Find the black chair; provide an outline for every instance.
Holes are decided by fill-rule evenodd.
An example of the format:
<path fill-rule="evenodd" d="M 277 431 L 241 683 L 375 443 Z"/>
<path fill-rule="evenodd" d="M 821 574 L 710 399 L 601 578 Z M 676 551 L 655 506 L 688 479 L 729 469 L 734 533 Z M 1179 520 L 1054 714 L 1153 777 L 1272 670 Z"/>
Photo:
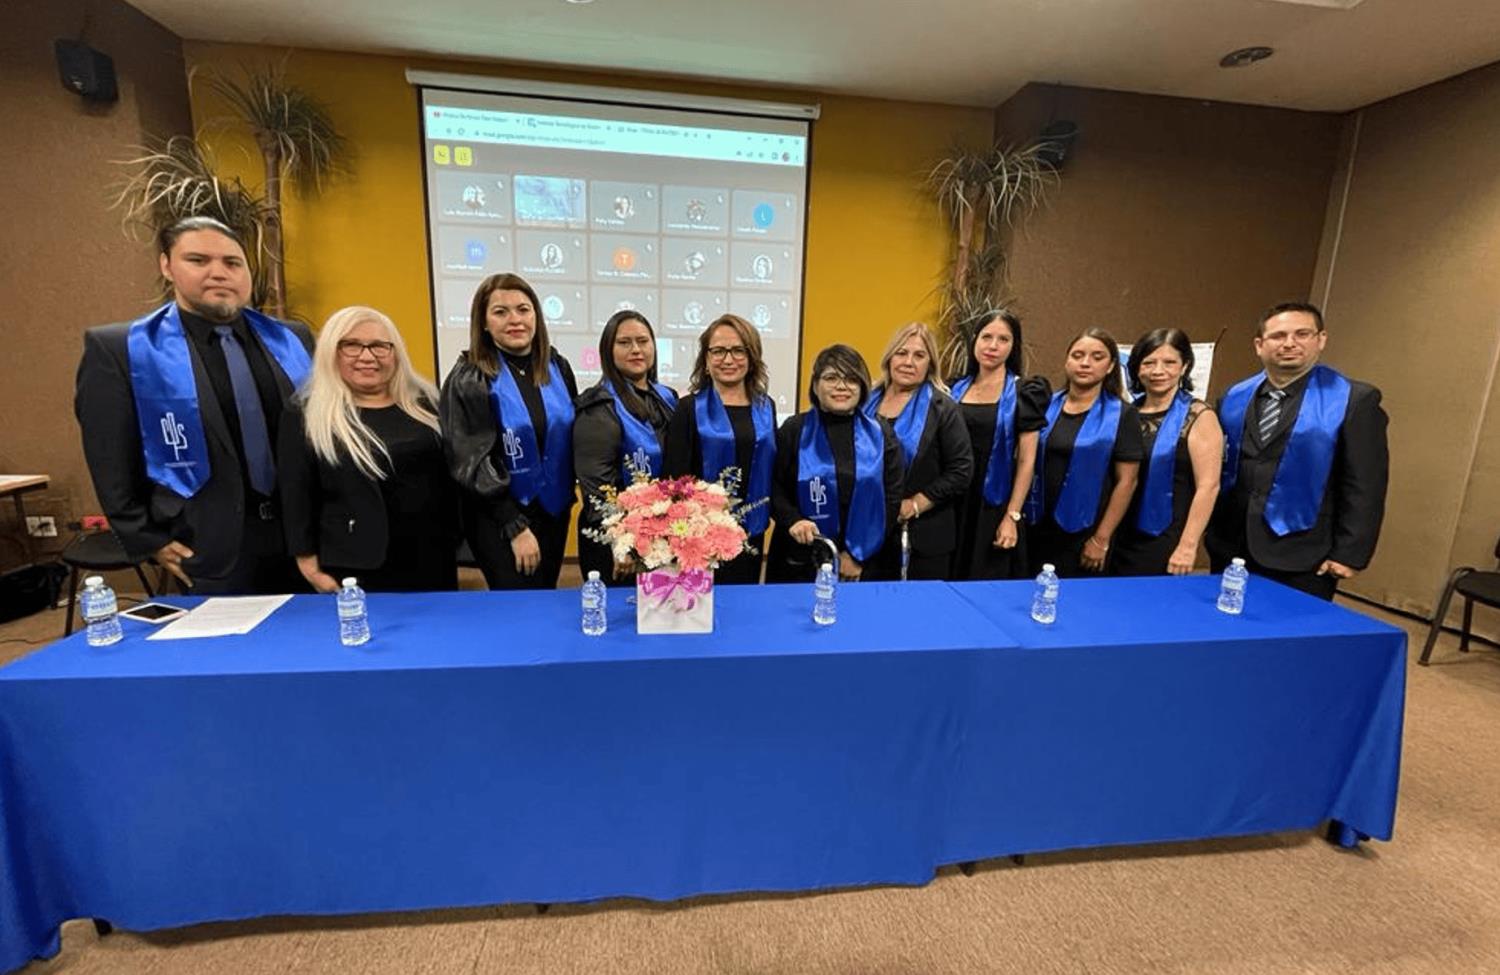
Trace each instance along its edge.
<path fill-rule="evenodd" d="M 71 570 L 68 586 L 68 600 L 64 636 L 72 633 L 79 578 L 84 573 L 92 574 L 130 569 L 135 571 L 147 596 L 152 596 L 156 593 L 142 568 L 142 563 L 131 559 L 125 552 L 117 537 L 110 531 L 97 531 L 80 534 L 67 544 L 60 558 Z"/>
<path fill-rule="evenodd" d="M 1478 602 L 1494 608 L 1500 608 L 1500 541 L 1496 542 L 1495 554 L 1498 569 L 1492 571 L 1483 571 L 1470 567 L 1461 567 L 1453 571 L 1441 593 L 1419 664 L 1426 666 L 1455 592 L 1463 596 L 1465 600 L 1459 652 L 1468 653 L 1474 602 Z"/>

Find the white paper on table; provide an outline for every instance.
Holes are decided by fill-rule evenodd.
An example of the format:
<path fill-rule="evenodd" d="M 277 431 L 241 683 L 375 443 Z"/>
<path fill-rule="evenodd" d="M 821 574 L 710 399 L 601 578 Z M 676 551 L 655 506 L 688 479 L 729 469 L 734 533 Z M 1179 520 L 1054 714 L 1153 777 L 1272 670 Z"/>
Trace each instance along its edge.
<path fill-rule="evenodd" d="M 166 624 L 146 639 L 154 640 L 187 639 L 247 634 L 292 596 L 287 594 L 272 596 L 212 597 L 207 599 L 184 616 Z"/>

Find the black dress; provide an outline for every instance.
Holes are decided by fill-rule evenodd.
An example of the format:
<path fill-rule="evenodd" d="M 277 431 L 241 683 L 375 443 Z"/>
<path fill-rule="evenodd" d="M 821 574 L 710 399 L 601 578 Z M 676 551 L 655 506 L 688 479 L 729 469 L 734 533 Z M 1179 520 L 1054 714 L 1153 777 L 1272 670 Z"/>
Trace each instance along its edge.
<path fill-rule="evenodd" d="M 601 488 L 608 485 L 622 487 L 626 483 L 621 461 L 622 425 L 617 412 L 619 408 L 602 381 L 584 391 L 577 401 L 573 437 L 574 468 L 584 502 L 579 514 L 577 538 L 579 564 L 585 579 L 590 571 L 598 571 L 606 585 L 627 586 L 633 584 L 630 577 L 615 579 L 612 553 L 607 546 L 584 536 L 583 530 L 597 528 L 601 521 L 601 514 L 594 501 L 601 496 Z M 659 443 L 664 441 L 672 410 L 654 389 L 637 392 L 639 401 L 647 415 L 647 422 L 656 434 Z"/>
<path fill-rule="evenodd" d="M 1193 425 L 1207 409 L 1203 402 L 1195 400 L 1182 426 L 1176 446 L 1172 486 L 1172 522 L 1161 534 L 1153 537 L 1141 531 L 1137 526 L 1149 462 L 1157 435 L 1167 411 L 1138 412 L 1142 432 L 1143 458 L 1138 488 L 1115 536 L 1110 552 L 1109 567 L 1114 576 L 1166 574 L 1168 563 L 1180 540 L 1196 489 L 1196 482 L 1188 445 L 1188 435 Z"/>
<path fill-rule="evenodd" d="M 665 473 L 670 477 L 703 476 L 703 465 L 701 441 L 697 427 L 696 394 L 691 392 L 681 397 L 668 425 L 664 458 Z M 735 462 L 742 474 L 741 492 L 749 492 L 748 483 L 755 446 L 755 431 L 751 406 L 726 405 L 725 409 L 735 438 Z M 748 542 L 753 549 L 718 567 L 714 574 L 715 584 L 754 584 L 760 582 L 762 561 L 765 551 L 765 532 L 749 537 Z"/>
<path fill-rule="evenodd" d="M 1113 465 L 1118 462 L 1139 462 L 1143 456 L 1140 425 L 1135 407 L 1125 402 L 1122 407 L 1110 460 L 1099 495 L 1099 506 L 1089 525 L 1076 532 L 1067 532 L 1053 520 L 1053 513 L 1067 473 L 1077 435 L 1088 413 L 1060 412 L 1047 439 L 1046 448 L 1038 462 L 1042 467 L 1044 506 L 1041 519 L 1031 527 L 1028 550 L 1029 572 L 1034 575 L 1047 563 L 1053 564 L 1059 577 L 1085 575 L 1081 562 L 1082 550 L 1107 505 L 1116 482 Z"/>
<path fill-rule="evenodd" d="M 792 540 L 789 527 L 804 518 L 798 501 L 799 445 L 806 413 L 790 416 L 777 431 L 777 449 L 772 488 L 772 516 L 775 522 L 767 565 L 767 582 L 813 581 L 819 564 L 828 555 L 825 545 L 804 545 Z M 844 537 L 856 482 L 853 416 L 822 412 L 820 417 L 829 440 L 837 480 L 840 520 L 838 535 L 832 540 L 845 552 Z M 902 448 L 889 424 L 880 419 L 884 437 L 883 476 L 886 527 L 896 524 L 905 473 Z M 865 571 L 874 569 L 880 554 L 876 552 L 866 558 Z"/>
<path fill-rule="evenodd" d="M 289 551 L 295 556 L 317 554 L 321 569 L 338 580 L 353 575 L 366 591 L 432 591 L 457 589 L 456 550 L 459 536 L 457 488 L 448 473 L 439 433 L 396 406 L 359 409 L 361 419 L 385 447 L 385 456 L 375 453 L 387 476 L 372 479 L 346 458 L 332 465 L 318 457 L 307 440 L 301 404 L 289 405 L 279 442 L 279 484 Z"/>
<path fill-rule="evenodd" d="M 461 488 L 464 533 L 490 589 L 555 589 L 563 560 L 572 505 L 571 501 L 556 515 L 545 510 L 539 497 L 524 505 L 512 496 L 497 423 L 490 401 L 490 379 L 463 354 L 443 384 L 440 406 L 446 454 L 450 472 Z M 530 379 L 531 358 L 501 354 L 501 367 L 511 369 L 540 443 L 545 439 L 546 411 L 540 388 Z M 529 577 L 517 571 L 511 540 L 529 527 L 537 539 L 541 553 L 537 570 Z M 567 360 L 555 350 L 551 353 L 570 400 L 577 399 L 576 379 Z"/>
<path fill-rule="evenodd" d="M 1006 505 L 989 505 L 984 498 L 984 484 L 995 433 L 998 404 L 960 404 L 959 408 L 969 436 L 974 459 L 974 474 L 964 499 L 960 516 L 959 543 L 955 556 L 954 578 L 960 580 L 1012 579 L 1025 577 L 1028 569 L 1026 547 L 1028 534 L 1024 519 L 1017 527 L 1017 545 L 1009 550 L 996 547 L 993 543 L 1006 509 Z M 1018 385 L 1014 426 L 1017 435 L 1040 430 L 1045 424 L 1045 413 L 1051 389 L 1044 378 L 1033 377 Z"/>

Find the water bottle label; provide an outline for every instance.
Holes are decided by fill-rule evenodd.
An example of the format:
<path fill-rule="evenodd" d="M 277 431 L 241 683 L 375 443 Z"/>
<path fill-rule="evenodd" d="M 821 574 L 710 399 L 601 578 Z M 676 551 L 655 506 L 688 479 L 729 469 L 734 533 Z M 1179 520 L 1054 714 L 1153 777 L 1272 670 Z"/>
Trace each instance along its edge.
<path fill-rule="evenodd" d="M 341 603 L 338 608 L 338 614 L 341 619 L 358 619 L 364 615 L 364 607 L 356 603 Z"/>

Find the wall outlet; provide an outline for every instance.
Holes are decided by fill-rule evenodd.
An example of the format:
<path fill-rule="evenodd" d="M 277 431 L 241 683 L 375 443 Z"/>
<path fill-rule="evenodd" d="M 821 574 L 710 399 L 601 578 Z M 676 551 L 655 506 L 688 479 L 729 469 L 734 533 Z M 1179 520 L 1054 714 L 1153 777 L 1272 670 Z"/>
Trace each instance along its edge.
<path fill-rule="evenodd" d="M 56 519 L 52 516 L 26 516 L 26 527 L 28 535 L 35 537 L 57 537 Z"/>

